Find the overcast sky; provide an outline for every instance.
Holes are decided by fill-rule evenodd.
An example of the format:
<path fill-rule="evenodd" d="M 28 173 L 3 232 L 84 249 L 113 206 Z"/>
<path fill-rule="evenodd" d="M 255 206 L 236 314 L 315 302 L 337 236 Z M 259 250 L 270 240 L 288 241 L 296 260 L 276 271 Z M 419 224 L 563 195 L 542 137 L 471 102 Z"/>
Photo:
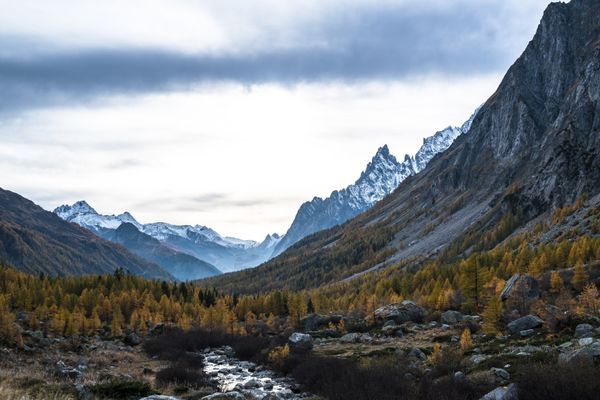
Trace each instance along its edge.
<path fill-rule="evenodd" d="M 284 1 L 86 0 L 0 0 L 0 186 L 24 195 L 47 209 L 84 198 L 101 213 L 131 212 L 140 222 L 164 222 L 207 225 L 225 235 L 260 240 L 269 232 L 285 233 L 301 203 L 354 182 L 379 147 L 386 143 L 398 158 L 416 152 L 423 138 L 449 125 L 459 125 L 494 92 L 504 73 L 532 38 L 548 0 L 398 0 L 394 1 L 288 0 Z"/>

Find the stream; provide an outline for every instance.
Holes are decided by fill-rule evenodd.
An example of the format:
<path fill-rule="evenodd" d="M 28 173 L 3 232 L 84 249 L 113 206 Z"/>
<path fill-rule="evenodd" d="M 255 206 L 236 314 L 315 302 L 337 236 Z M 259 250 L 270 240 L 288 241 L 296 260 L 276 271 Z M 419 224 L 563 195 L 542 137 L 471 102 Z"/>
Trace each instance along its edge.
<path fill-rule="evenodd" d="M 228 346 L 212 349 L 206 349 L 203 353 L 205 360 L 204 372 L 216 382 L 221 392 L 236 392 L 248 398 L 260 400 L 276 400 L 280 399 L 293 400 L 306 399 L 312 397 L 310 394 L 301 392 L 299 386 L 293 379 L 280 376 L 262 366 L 235 358 L 233 349 Z"/>

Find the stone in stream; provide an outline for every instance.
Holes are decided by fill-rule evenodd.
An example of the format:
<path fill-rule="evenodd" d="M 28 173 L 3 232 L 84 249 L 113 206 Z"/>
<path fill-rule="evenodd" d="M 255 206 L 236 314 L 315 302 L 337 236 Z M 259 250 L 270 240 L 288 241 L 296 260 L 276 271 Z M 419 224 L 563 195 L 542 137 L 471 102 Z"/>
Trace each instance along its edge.
<path fill-rule="evenodd" d="M 235 392 L 231 391 L 233 392 L 217 393 L 200 398 L 202 399 L 200 400 L 245 400 L 245 396 L 239 392 Z"/>

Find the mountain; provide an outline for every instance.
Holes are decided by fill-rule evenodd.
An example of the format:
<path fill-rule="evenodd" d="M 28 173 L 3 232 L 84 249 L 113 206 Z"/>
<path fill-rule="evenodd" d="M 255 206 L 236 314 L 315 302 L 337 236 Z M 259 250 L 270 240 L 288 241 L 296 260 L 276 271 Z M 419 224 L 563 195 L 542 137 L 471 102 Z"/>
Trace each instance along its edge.
<path fill-rule="evenodd" d="M 129 223 L 142 233 L 155 239 L 161 244 L 161 249 L 156 249 L 147 253 L 140 253 L 140 248 L 132 246 L 131 250 L 149 260 L 153 260 L 155 252 L 164 253 L 165 247 L 176 253 L 184 254 L 195 258 L 204 264 L 199 274 L 209 273 L 210 268 L 206 270 L 206 265 L 211 265 L 222 271 L 232 271 L 255 266 L 269 259 L 275 246 L 281 238 L 276 234 L 268 235 L 262 243 L 222 236 L 211 228 L 200 225 L 176 225 L 160 222 L 141 224 L 128 212 L 117 215 L 104 215 L 100 214 L 86 202 L 82 200 L 70 205 L 62 205 L 53 211 L 64 220 L 75 223 L 89 230 L 102 237 L 112 240 L 115 231 L 124 223 Z M 144 249 L 148 251 L 149 247 L 145 245 Z M 128 248 L 128 242 L 123 244 Z"/>
<path fill-rule="evenodd" d="M 44 210 L 29 200 L 15 193 L 0 188 L 0 261 L 11 265 L 28 273 L 42 273 L 53 276 L 111 273 L 120 267 L 134 274 L 148 278 L 172 280 L 173 276 L 155 264 L 146 261 L 131 253 L 121 246 L 114 244 L 95 235 L 90 232 L 75 225 L 64 221 L 52 213 Z"/>
<path fill-rule="evenodd" d="M 301 205 L 292 224 L 273 252 L 273 256 L 277 256 L 299 240 L 315 232 L 341 224 L 368 209 L 398 187 L 404 179 L 421 171 L 435 155 L 447 149 L 458 136 L 468 131 L 478 110 L 460 127 L 448 127 L 423 140 L 423 144 L 413 158 L 406 154 L 403 162 L 399 162 L 390 152 L 386 144 L 379 149 L 357 181 L 344 189 L 332 192 L 328 198 L 324 199 L 317 197 Z"/>
<path fill-rule="evenodd" d="M 133 253 L 149 261 L 161 266 L 179 280 L 190 280 L 199 279 L 220 274 L 221 273 L 217 268 L 210 264 L 190 255 L 176 251 L 164 245 L 158 240 L 142 232 L 132 222 L 124 222 L 116 229 L 103 232 L 102 236 L 106 239 L 119 244 L 126 248 Z"/>
<path fill-rule="evenodd" d="M 583 194 L 593 196 L 600 193 L 600 20 L 600 2 L 596 0 L 573 0 L 569 3 L 551 3 L 546 10 L 535 35 L 522 54 L 508 70 L 495 93 L 485 102 L 473 120 L 468 135 L 460 135 L 447 150 L 434 157 L 421 172 L 404 180 L 394 192 L 368 210 L 342 225 L 313 234 L 271 261 L 255 269 L 208 280 L 203 283 L 220 289 L 251 292 L 285 288 L 307 288 L 348 279 L 391 265 L 416 265 L 430 257 L 451 257 L 468 253 L 479 248 L 491 248 L 519 229 L 527 229 L 529 221 L 549 215 L 555 208 L 572 203 Z"/>

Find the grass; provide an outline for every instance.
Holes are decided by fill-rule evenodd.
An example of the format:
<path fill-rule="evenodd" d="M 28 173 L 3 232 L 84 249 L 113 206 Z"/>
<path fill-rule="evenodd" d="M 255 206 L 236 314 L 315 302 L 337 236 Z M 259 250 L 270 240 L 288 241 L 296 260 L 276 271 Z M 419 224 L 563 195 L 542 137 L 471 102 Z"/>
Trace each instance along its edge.
<path fill-rule="evenodd" d="M 66 393 L 60 388 L 52 388 L 52 387 L 31 392 L 30 390 L 12 387 L 5 384 L 0 384 L 0 399 L 5 400 L 77 400 L 76 396 L 72 394 Z"/>

